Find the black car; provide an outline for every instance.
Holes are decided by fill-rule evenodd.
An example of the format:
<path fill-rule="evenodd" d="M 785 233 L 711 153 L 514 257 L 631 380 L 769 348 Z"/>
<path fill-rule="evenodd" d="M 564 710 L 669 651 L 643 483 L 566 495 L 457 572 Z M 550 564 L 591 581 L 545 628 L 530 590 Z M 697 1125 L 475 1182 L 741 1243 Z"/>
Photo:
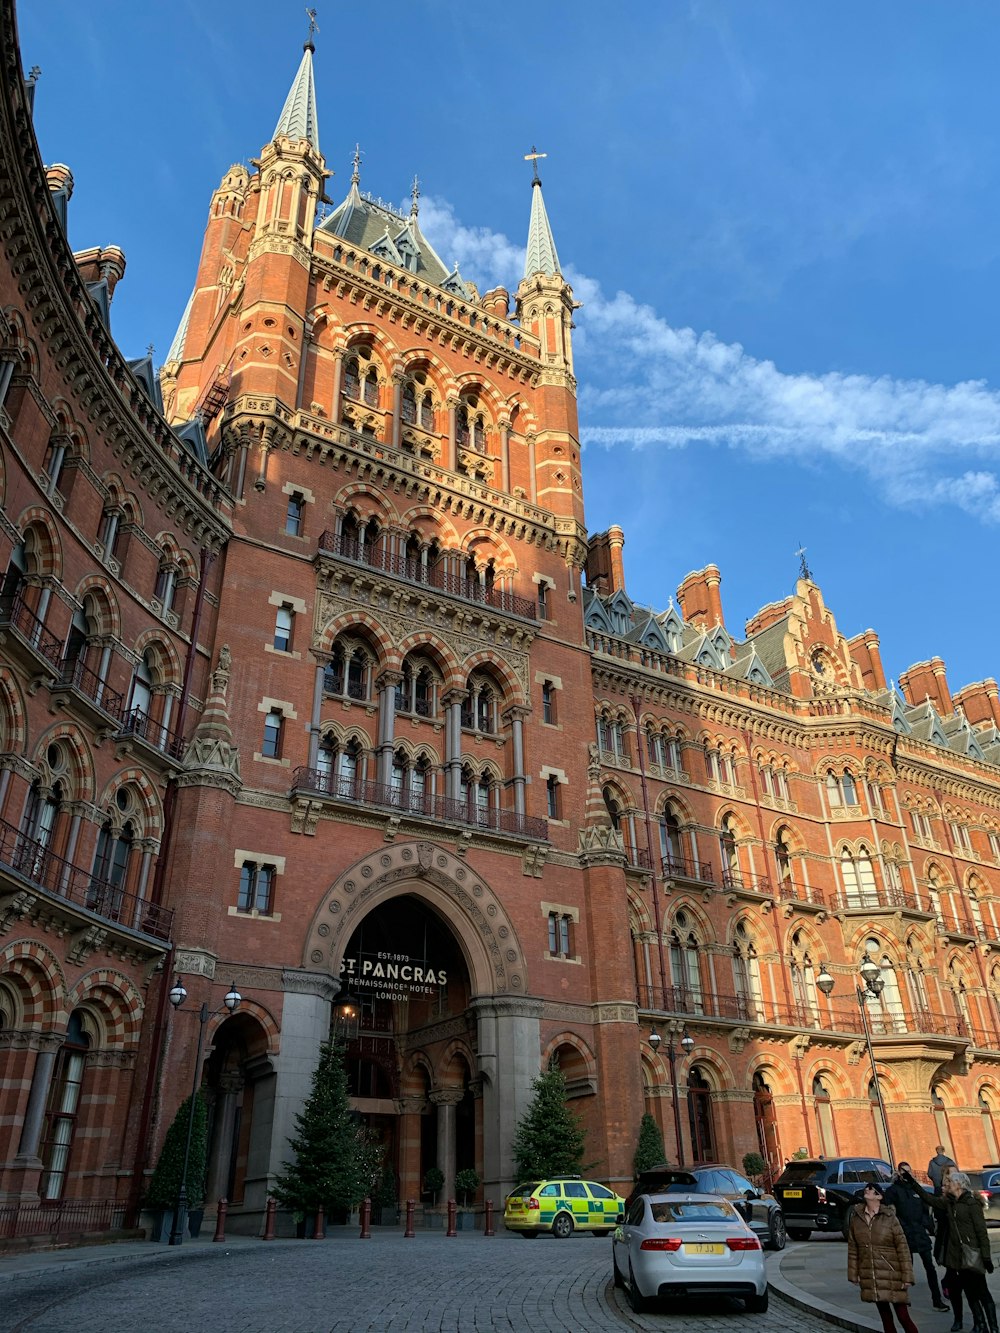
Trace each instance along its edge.
<path fill-rule="evenodd" d="M 793 1240 L 807 1240 L 813 1230 L 846 1233 L 850 1206 L 859 1201 L 865 1184 L 874 1181 L 885 1187 L 891 1182 L 893 1174 L 890 1165 L 883 1160 L 866 1157 L 806 1159 L 788 1162 L 774 1185 L 774 1191 L 784 1214 L 788 1236 Z"/>
<path fill-rule="evenodd" d="M 639 1173 L 634 1187 L 625 1204 L 626 1212 L 637 1195 L 656 1193 L 701 1193 L 722 1196 L 732 1203 L 747 1222 L 766 1248 L 782 1250 L 786 1243 L 786 1226 L 781 1207 L 775 1198 L 757 1189 L 750 1180 L 730 1166 L 722 1163 L 697 1163 L 688 1168 L 661 1164 Z"/>

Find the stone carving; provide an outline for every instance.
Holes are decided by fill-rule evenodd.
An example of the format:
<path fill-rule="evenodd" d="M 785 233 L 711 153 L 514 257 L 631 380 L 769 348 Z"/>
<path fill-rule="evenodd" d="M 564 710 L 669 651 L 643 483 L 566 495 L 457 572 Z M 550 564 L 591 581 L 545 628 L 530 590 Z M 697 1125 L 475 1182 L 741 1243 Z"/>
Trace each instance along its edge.
<path fill-rule="evenodd" d="M 22 889 L 9 898 L 0 910 L 0 935 L 6 934 L 12 925 L 30 915 L 37 903 L 37 896 Z"/>
<path fill-rule="evenodd" d="M 212 684 L 214 689 L 224 695 L 227 691 L 231 670 L 231 654 L 228 644 L 223 644 L 220 649 L 217 666 L 212 676 Z"/>
<path fill-rule="evenodd" d="M 107 929 L 95 925 L 88 927 L 81 931 L 74 937 L 72 945 L 67 954 L 67 960 L 71 963 L 78 965 L 83 964 L 93 951 L 101 947 L 109 933 Z"/>

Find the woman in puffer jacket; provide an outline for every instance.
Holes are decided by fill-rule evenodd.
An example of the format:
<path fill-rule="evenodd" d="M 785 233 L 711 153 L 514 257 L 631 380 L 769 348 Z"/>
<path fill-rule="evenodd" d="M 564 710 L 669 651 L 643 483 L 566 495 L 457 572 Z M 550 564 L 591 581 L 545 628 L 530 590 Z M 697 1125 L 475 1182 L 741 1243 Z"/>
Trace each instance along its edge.
<path fill-rule="evenodd" d="M 882 1188 L 872 1181 L 864 1186 L 861 1203 L 852 1208 L 848 1233 L 848 1281 L 860 1286 L 861 1300 L 875 1304 L 886 1333 L 895 1333 L 893 1310 L 904 1333 L 919 1333 L 907 1309 L 910 1301 L 909 1289 L 914 1282 L 911 1257 L 904 1233 L 892 1207 L 882 1203 Z"/>

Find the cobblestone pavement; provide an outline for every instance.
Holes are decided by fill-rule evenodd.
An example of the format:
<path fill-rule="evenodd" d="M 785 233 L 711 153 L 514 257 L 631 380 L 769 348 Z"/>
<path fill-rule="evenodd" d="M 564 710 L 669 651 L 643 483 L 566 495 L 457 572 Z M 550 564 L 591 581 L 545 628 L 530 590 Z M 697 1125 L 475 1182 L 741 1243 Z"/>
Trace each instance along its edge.
<path fill-rule="evenodd" d="M 451 1238 L 428 1233 L 406 1241 L 397 1233 L 361 1242 L 353 1230 L 320 1242 L 286 1241 L 224 1245 L 188 1245 L 179 1251 L 139 1244 L 112 1260 L 67 1263 L 55 1254 L 50 1268 L 22 1269 L 5 1282 L 13 1261 L 0 1261 L 0 1329 L 5 1333 L 168 1333 L 494 1333 L 620 1333 L 684 1327 L 685 1333 L 719 1333 L 749 1326 L 763 1333 L 828 1333 L 830 1325 L 773 1299 L 767 1315 L 746 1315 L 739 1301 L 704 1301 L 643 1316 L 633 1315 L 611 1283 L 610 1241 L 578 1236 L 562 1243 L 543 1236 L 535 1243 L 502 1234 L 487 1242 L 481 1235 Z"/>

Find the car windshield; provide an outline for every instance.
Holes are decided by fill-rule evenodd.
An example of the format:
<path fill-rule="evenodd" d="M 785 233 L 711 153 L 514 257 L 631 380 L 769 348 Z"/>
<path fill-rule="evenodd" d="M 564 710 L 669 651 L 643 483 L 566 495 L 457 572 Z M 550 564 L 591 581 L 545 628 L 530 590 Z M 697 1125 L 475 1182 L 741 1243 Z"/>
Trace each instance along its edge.
<path fill-rule="evenodd" d="M 706 1201 L 657 1201 L 650 1204 L 653 1221 L 661 1223 L 682 1222 L 700 1223 L 710 1221 L 730 1221 L 733 1216 L 733 1209 L 727 1203 Z"/>
<path fill-rule="evenodd" d="M 780 1178 L 781 1183 L 800 1183 L 804 1182 L 821 1183 L 826 1177 L 829 1168 L 827 1164 L 807 1163 L 787 1165 Z"/>
<path fill-rule="evenodd" d="M 529 1199 L 534 1190 L 538 1187 L 538 1182 L 521 1185 L 517 1188 L 507 1197 L 512 1198 L 521 1198 L 525 1200 Z"/>

